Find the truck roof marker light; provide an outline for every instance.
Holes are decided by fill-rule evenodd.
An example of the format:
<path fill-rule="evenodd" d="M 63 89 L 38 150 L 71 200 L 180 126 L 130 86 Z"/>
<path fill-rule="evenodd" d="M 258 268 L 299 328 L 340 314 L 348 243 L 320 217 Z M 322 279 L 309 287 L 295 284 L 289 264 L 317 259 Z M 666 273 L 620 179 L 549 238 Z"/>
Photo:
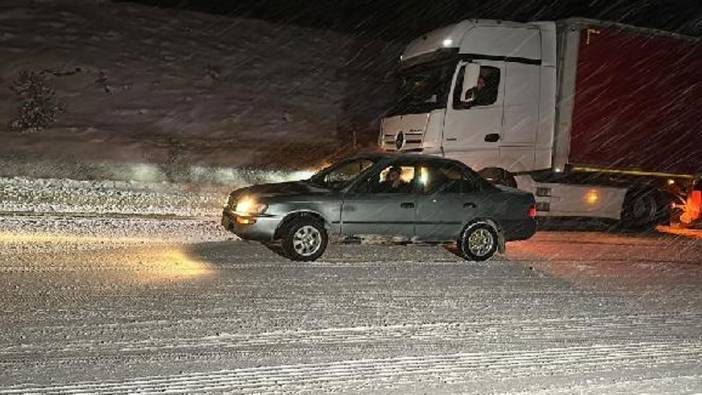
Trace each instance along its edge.
<path fill-rule="evenodd" d="M 442 43 L 443 47 L 449 47 L 453 44 L 453 40 L 450 38 L 445 38 Z"/>

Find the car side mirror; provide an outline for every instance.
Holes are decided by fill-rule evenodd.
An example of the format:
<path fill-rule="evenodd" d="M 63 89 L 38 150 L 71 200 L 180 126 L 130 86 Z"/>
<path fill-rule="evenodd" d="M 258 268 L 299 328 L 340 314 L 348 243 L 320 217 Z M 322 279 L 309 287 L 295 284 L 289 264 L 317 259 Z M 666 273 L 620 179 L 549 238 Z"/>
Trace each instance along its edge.
<path fill-rule="evenodd" d="M 461 93 L 460 100 L 463 103 L 470 103 L 474 101 L 475 95 L 475 91 L 477 87 L 480 74 L 480 65 L 473 63 L 467 63 L 464 68 L 463 81 L 461 89 Z"/>

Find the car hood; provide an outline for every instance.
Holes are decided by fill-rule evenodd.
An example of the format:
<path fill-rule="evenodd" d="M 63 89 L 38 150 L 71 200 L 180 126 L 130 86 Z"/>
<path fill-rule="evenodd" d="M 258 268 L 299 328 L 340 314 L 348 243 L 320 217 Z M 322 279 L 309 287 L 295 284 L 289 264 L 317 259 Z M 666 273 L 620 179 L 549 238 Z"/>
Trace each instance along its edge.
<path fill-rule="evenodd" d="M 306 194 L 311 194 L 328 193 L 330 190 L 316 186 L 306 181 L 292 181 L 294 182 L 289 182 L 262 184 L 255 185 L 237 190 L 231 193 L 233 195 L 240 196 L 246 194 L 252 195 L 256 197 L 269 197 L 288 196 Z"/>

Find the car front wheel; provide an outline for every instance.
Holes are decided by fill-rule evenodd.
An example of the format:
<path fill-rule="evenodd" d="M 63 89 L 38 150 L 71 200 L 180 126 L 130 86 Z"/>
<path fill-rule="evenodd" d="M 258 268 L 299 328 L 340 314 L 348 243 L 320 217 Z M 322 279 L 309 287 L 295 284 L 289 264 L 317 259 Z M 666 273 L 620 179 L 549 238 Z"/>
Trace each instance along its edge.
<path fill-rule="evenodd" d="M 320 257 L 326 249 L 328 242 L 328 237 L 325 229 L 323 223 L 313 218 L 300 217 L 290 222 L 283 233 L 282 244 L 282 248 L 287 258 L 297 261 L 313 261 Z"/>
<path fill-rule="evenodd" d="M 484 261 L 489 259 L 497 252 L 499 244 L 499 237 L 497 232 L 494 227 L 486 223 L 478 223 L 469 226 L 465 229 L 459 241 L 460 251 L 465 259 L 473 261 Z"/>

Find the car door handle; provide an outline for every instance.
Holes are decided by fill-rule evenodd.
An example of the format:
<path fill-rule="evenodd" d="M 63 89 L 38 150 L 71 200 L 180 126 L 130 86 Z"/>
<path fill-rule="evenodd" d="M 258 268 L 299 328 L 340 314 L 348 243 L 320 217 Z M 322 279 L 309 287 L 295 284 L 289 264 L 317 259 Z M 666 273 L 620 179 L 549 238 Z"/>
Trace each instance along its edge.
<path fill-rule="evenodd" d="M 463 208 L 475 208 L 478 206 L 475 203 L 471 202 L 467 202 L 463 204 Z"/>
<path fill-rule="evenodd" d="M 414 203 L 410 202 L 403 202 L 405 203 L 401 203 L 401 207 L 404 208 L 414 208 Z"/>
<path fill-rule="evenodd" d="M 484 141 L 487 142 L 495 142 L 499 141 L 500 137 L 501 136 L 497 133 L 491 133 L 486 135 L 485 134 Z"/>

